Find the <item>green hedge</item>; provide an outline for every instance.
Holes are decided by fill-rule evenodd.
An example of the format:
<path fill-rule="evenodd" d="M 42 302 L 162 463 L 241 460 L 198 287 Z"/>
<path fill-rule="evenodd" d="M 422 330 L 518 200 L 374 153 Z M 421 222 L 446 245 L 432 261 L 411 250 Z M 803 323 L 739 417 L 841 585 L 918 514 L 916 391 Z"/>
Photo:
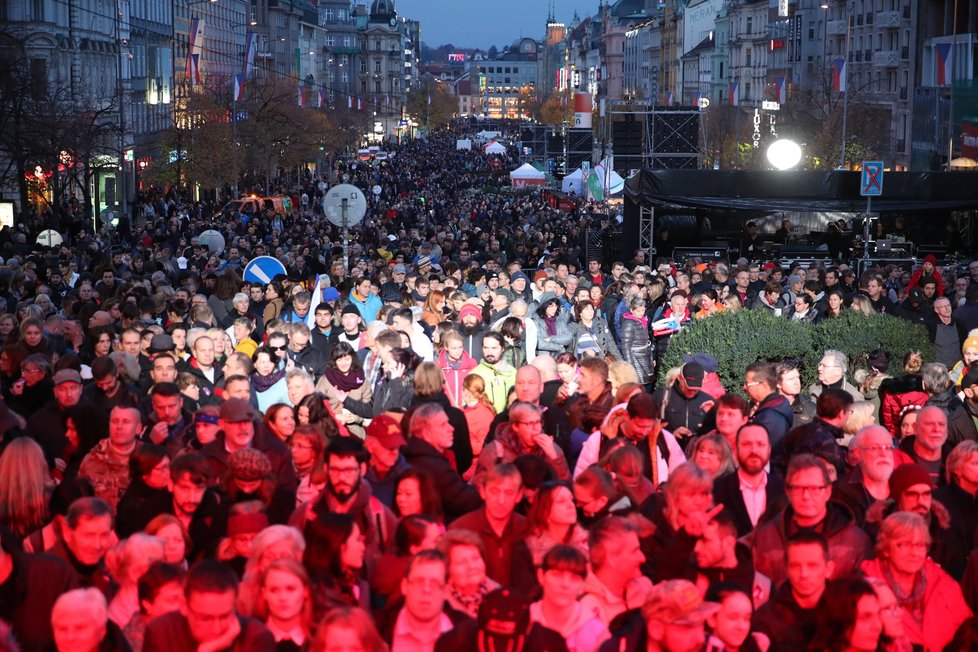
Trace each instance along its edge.
<path fill-rule="evenodd" d="M 850 358 L 850 371 L 864 362 L 869 351 L 876 348 L 884 348 L 894 354 L 889 373 L 898 373 L 903 355 L 910 349 L 922 349 L 925 361 L 934 359 L 925 328 L 896 317 L 881 315 L 866 315 L 847 310 L 838 318 L 826 320 L 814 327 L 775 316 L 767 310 L 741 310 L 734 313 L 723 313 L 701 320 L 696 320 L 673 338 L 662 364 L 659 383 L 664 383 L 664 371 L 682 364 L 682 355 L 700 351 L 712 355 L 719 363 L 720 381 L 730 391 L 740 391 L 745 367 L 758 360 L 780 361 L 786 359 L 799 359 L 803 362 L 802 375 L 803 388 L 816 381 L 817 365 L 824 350 L 831 348 L 844 352 Z"/>

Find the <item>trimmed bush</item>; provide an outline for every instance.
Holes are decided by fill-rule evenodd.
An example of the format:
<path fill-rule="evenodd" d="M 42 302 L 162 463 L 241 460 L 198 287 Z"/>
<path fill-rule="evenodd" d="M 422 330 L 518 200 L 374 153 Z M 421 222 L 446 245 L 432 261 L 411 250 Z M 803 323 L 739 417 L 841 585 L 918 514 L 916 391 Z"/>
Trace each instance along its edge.
<path fill-rule="evenodd" d="M 933 360 L 933 352 L 925 328 L 896 317 L 881 315 L 867 315 L 847 310 L 840 317 L 826 320 L 814 327 L 775 316 L 768 311 L 742 310 L 733 313 L 721 313 L 702 320 L 696 320 L 672 339 L 659 374 L 660 387 L 665 381 L 665 370 L 682 364 L 682 355 L 697 352 L 707 353 L 718 359 L 720 380 L 727 390 L 741 393 L 744 370 L 749 364 L 758 360 L 778 361 L 795 358 L 802 362 L 802 386 L 806 387 L 817 380 L 817 365 L 825 349 L 841 350 L 850 360 L 850 371 L 865 363 L 868 352 L 876 348 L 886 349 L 894 356 L 888 373 L 899 374 L 902 357 L 911 349 L 920 349 L 926 361 Z"/>
<path fill-rule="evenodd" d="M 815 367 L 823 351 L 830 348 L 842 351 L 849 359 L 850 377 L 853 369 L 865 365 L 868 353 L 877 348 L 888 350 L 893 356 L 887 372 L 892 375 L 900 375 L 903 356 L 911 349 L 920 349 L 923 359 L 928 362 L 934 359 L 933 348 L 929 341 L 926 328 L 897 317 L 879 314 L 867 315 L 846 309 L 838 318 L 825 320 L 815 327 L 813 355 L 805 366 Z"/>
<path fill-rule="evenodd" d="M 719 364 L 719 377 L 724 387 L 731 391 L 740 392 L 746 366 L 758 360 L 782 360 L 788 358 L 808 359 L 813 349 L 813 330 L 810 326 L 778 317 L 765 310 L 741 310 L 734 313 L 720 313 L 701 320 L 696 320 L 672 338 L 659 375 L 660 384 L 665 383 L 665 370 L 682 364 L 682 354 L 701 352 L 714 356 Z"/>

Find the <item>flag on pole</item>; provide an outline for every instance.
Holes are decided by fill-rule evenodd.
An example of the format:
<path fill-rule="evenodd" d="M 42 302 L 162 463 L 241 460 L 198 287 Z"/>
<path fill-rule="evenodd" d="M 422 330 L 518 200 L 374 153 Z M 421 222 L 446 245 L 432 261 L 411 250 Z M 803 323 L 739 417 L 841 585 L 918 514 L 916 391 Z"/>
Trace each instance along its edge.
<path fill-rule="evenodd" d="M 429 91 L 427 95 L 427 105 L 430 106 L 431 106 L 432 102 L 432 99 L 430 91 Z"/>
<path fill-rule="evenodd" d="M 358 96 L 357 99 L 357 110 L 363 110 L 362 98 Z"/>
<path fill-rule="evenodd" d="M 739 106 L 739 93 L 738 95 L 739 83 L 737 82 L 729 82 L 729 104 L 732 106 Z"/>
<path fill-rule="evenodd" d="M 246 81 L 250 77 L 253 70 L 256 50 L 256 34 L 249 31 L 246 36 L 246 43 L 245 56 L 243 70 L 243 77 Z"/>
<path fill-rule="evenodd" d="M 786 79 L 783 75 L 775 78 L 775 100 L 780 104 L 784 104 L 786 101 Z"/>
<path fill-rule="evenodd" d="M 839 93 L 845 93 L 847 89 L 847 83 L 846 79 L 847 75 L 847 62 L 845 58 L 834 59 L 833 65 L 832 76 L 833 91 Z"/>
<path fill-rule="evenodd" d="M 306 100 L 306 87 L 301 85 L 298 88 L 298 106 L 301 107 L 305 106 Z"/>
<path fill-rule="evenodd" d="M 317 108 L 323 108 L 325 105 L 325 93 L 321 90 L 317 90 Z"/>
<path fill-rule="evenodd" d="M 348 95 L 348 109 L 352 109 L 353 107 L 353 100 L 352 96 Z"/>
<path fill-rule="evenodd" d="M 691 96 L 691 106 L 698 107 L 699 107 L 701 94 L 697 93 L 692 93 Z"/>
<path fill-rule="evenodd" d="M 938 86 L 947 86 L 952 85 L 952 63 L 953 59 L 952 44 L 948 43 L 935 45 L 935 62 L 936 66 L 935 83 Z"/>
<path fill-rule="evenodd" d="M 186 77 L 191 86 L 197 83 L 201 83 L 200 66 L 200 58 L 203 46 L 205 25 L 205 20 L 199 17 L 195 17 L 192 21 L 189 37 L 189 44 L 186 71 Z"/>
<path fill-rule="evenodd" d="M 239 102 L 243 99 L 244 76 L 241 74 L 235 74 L 233 82 L 233 94 L 234 102 Z"/>
<path fill-rule="evenodd" d="M 673 102 L 673 93 L 671 92 L 666 92 L 665 95 L 665 102 L 666 106 L 672 106 Z"/>

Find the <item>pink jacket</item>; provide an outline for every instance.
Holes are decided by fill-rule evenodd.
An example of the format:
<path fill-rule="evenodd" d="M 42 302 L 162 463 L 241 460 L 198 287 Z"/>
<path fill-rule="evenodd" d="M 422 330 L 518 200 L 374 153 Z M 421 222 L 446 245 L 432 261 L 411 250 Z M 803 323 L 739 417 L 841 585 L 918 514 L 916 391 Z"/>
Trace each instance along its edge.
<path fill-rule="evenodd" d="M 476 360 L 470 356 L 467 352 L 463 351 L 462 356 L 458 363 L 452 363 L 450 362 L 446 351 L 442 351 L 437 358 L 437 363 L 444 373 L 446 380 L 446 387 L 448 395 L 455 406 L 462 406 L 462 396 L 463 382 L 465 378 L 478 364 Z"/>
<path fill-rule="evenodd" d="M 942 652 L 951 641 L 960 625 L 972 615 L 971 609 L 967 606 L 960 587 L 955 580 L 951 577 L 932 560 L 927 559 L 922 570 L 926 579 L 926 589 L 924 599 L 924 610 L 922 627 L 905 609 L 903 614 L 904 630 L 911 643 L 923 646 L 925 652 Z M 861 569 L 864 575 L 886 581 L 879 559 L 874 559 L 862 562 Z"/>

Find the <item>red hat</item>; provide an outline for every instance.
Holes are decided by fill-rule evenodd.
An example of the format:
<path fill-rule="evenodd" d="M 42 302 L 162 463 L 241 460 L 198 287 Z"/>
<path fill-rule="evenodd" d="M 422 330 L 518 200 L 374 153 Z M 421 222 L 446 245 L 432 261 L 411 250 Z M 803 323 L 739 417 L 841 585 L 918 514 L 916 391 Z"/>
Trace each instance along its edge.
<path fill-rule="evenodd" d="M 935 266 L 937 265 L 938 261 L 935 255 L 931 254 L 928 254 L 924 259 L 923 263 L 929 263 Z"/>
<path fill-rule="evenodd" d="M 764 263 L 762 267 L 763 270 L 767 271 L 775 269 L 776 265 L 774 262 L 769 261 L 769 262 Z"/>
<path fill-rule="evenodd" d="M 482 322 L 482 313 L 480 309 L 475 305 L 470 303 L 465 303 L 462 307 L 459 313 L 458 320 L 459 323 L 462 323 L 463 318 L 468 314 L 472 314 L 476 317 L 478 321 Z"/>
<path fill-rule="evenodd" d="M 890 492 L 890 496 L 896 500 L 907 490 L 911 487 L 916 485 L 923 484 L 933 489 L 933 480 L 928 470 L 920 464 L 914 463 L 909 463 L 898 466 L 892 473 L 888 482 Z"/>
<path fill-rule="evenodd" d="M 533 277 L 533 282 L 535 283 L 539 281 L 544 279 L 549 278 L 549 274 L 544 270 L 538 270 Z"/>

